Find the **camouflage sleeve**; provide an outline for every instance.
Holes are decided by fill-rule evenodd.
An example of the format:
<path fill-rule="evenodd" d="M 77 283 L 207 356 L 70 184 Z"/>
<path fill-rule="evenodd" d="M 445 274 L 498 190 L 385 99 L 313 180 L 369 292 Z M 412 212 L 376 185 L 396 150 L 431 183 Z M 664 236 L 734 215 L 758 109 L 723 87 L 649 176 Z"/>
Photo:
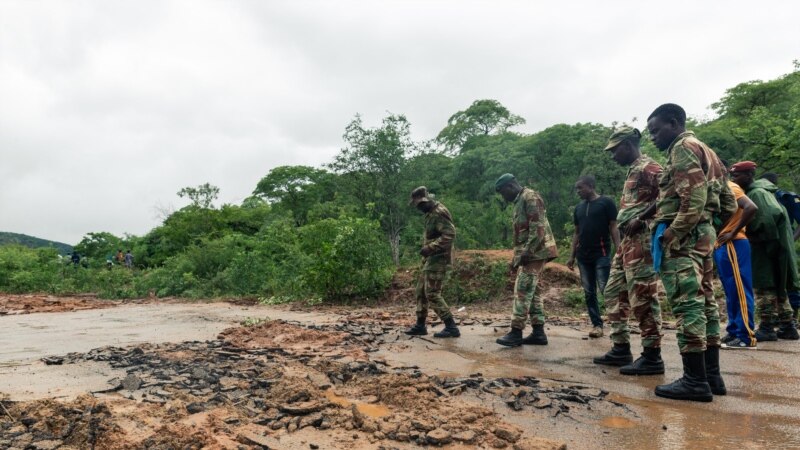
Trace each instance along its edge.
<path fill-rule="evenodd" d="M 643 199 L 651 203 L 657 200 L 659 192 L 659 182 L 663 169 L 658 163 L 652 163 L 646 167 L 642 174 L 643 179 L 642 181 L 647 193 Z"/>
<path fill-rule="evenodd" d="M 435 221 L 435 228 L 439 235 L 436 239 L 428 243 L 427 247 L 433 251 L 433 254 L 436 254 L 445 252 L 451 248 L 456 234 L 455 226 L 451 221 L 441 216 L 436 216 Z"/>
<path fill-rule="evenodd" d="M 670 227 L 676 240 L 682 239 L 701 219 L 707 200 L 707 194 L 706 177 L 699 158 L 691 149 L 683 145 L 676 145 L 672 150 L 672 169 L 676 192 L 680 200 L 677 214 Z"/>
<path fill-rule="evenodd" d="M 526 201 L 526 212 L 529 230 L 528 237 L 524 247 L 524 254 L 532 257 L 538 249 L 543 246 L 546 237 L 545 234 L 544 227 L 540 226 L 539 222 L 544 206 L 540 198 L 536 198 Z"/>

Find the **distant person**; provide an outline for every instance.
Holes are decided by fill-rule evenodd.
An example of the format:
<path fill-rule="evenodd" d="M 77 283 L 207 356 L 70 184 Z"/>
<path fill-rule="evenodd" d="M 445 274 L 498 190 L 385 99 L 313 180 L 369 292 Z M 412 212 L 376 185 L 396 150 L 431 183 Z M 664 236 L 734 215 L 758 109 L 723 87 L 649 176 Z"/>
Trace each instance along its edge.
<path fill-rule="evenodd" d="M 737 202 L 738 209 L 724 225 L 718 234 L 715 245 L 714 258 L 721 283 L 725 292 L 728 321 L 726 329 L 727 334 L 722 340 L 722 348 L 731 349 L 757 349 L 757 341 L 755 337 L 755 304 L 752 279 L 751 250 L 745 227 L 754 217 L 758 208 L 745 194 L 741 187 L 731 181 L 727 182 Z"/>
<path fill-rule="evenodd" d="M 547 337 L 544 330 L 545 318 L 542 298 L 537 291 L 538 279 L 546 263 L 558 256 L 556 243 L 548 221 L 544 202 L 540 195 L 532 189 L 521 186 L 512 174 L 507 173 L 498 178 L 495 184 L 496 191 L 508 202 L 513 204 L 513 237 L 514 255 L 509 267 L 516 272 L 511 328 L 507 334 L 495 341 L 499 344 L 513 347 L 523 345 L 548 345 Z M 523 339 L 522 333 L 529 316 L 532 326 L 532 333 Z"/>
<path fill-rule="evenodd" d="M 775 197 L 777 187 L 766 179 L 755 179 L 756 164 L 751 161 L 742 161 L 733 165 L 730 170 L 732 180 L 741 187 L 758 208 L 753 220 L 747 226 L 746 233 L 751 245 L 753 280 L 760 318 L 760 322 L 756 334 L 757 341 L 775 341 L 779 339 L 798 340 L 800 336 L 793 322 L 794 313 L 788 299 L 788 292 L 793 292 L 799 289 L 796 257 L 789 215 Z M 779 327 L 776 334 L 775 326 Z"/>
<path fill-rule="evenodd" d="M 131 252 L 131 250 L 127 250 L 127 251 L 124 258 L 125 266 L 130 269 L 133 267 L 133 263 L 134 257 Z"/>
<path fill-rule="evenodd" d="M 612 243 L 615 249 L 619 248 L 620 240 L 617 224 L 617 208 L 613 199 L 598 194 L 595 189 L 595 180 L 593 176 L 585 175 L 578 178 L 574 188 L 582 201 L 574 208 L 573 221 L 575 230 L 572 241 L 572 250 L 567 265 L 572 271 L 577 260 L 588 313 L 593 327 L 588 336 L 598 338 L 603 336 L 603 323 L 597 294 L 604 291 L 608 280 L 611 265 Z"/>
<path fill-rule="evenodd" d="M 429 304 L 438 316 L 444 323 L 444 329 L 434 334 L 435 338 L 455 338 L 460 337 L 460 332 L 447 304 L 442 295 L 443 284 L 451 267 L 453 258 L 452 249 L 456 231 L 451 214 L 443 204 L 433 199 L 433 195 L 429 194 L 426 187 L 420 186 L 412 191 L 410 204 L 425 214 L 425 221 L 422 244 L 419 254 L 422 256 L 422 267 L 417 279 L 416 292 L 416 324 L 404 332 L 409 335 L 427 335 L 426 322 Z"/>
<path fill-rule="evenodd" d="M 123 253 L 121 249 L 118 249 L 118 250 L 116 254 L 116 261 L 119 265 L 123 265 L 124 264 L 124 260 L 125 258 Z"/>
<path fill-rule="evenodd" d="M 667 160 L 659 184 L 659 194 L 653 228 L 653 247 L 654 267 L 659 274 L 676 321 L 676 334 L 683 367 L 683 376 L 669 384 L 659 385 L 654 389 L 657 396 L 674 399 L 708 402 L 713 401 L 713 395 L 725 395 L 727 391 L 719 368 L 720 331 L 718 306 L 710 284 L 713 273 L 713 250 L 716 232 L 712 223 L 716 220 L 727 221 L 736 210 L 736 202 L 727 185 L 724 167 L 715 152 L 686 128 L 686 112 L 677 104 L 662 104 L 648 116 L 647 125 L 651 140 L 658 149 L 666 152 Z"/>
<path fill-rule="evenodd" d="M 784 207 L 788 213 L 792 228 L 794 229 L 793 238 L 796 242 L 800 237 L 800 195 L 790 191 L 786 191 L 778 189 L 775 193 L 777 199 Z M 787 293 L 793 312 L 794 317 L 793 321 L 797 324 L 798 316 L 800 313 L 800 291 L 792 291 Z M 760 177 L 768 180 L 775 185 L 778 185 L 778 174 L 767 172 Z"/>
<path fill-rule="evenodd" d="M 106 265 L 108 270 L 110 270 L 113 268 L 114 262 L 114 256 L 111 254 L 109 254 L 106 259 Z"/>
<path fill-rule="evenodd" d="M 604 294 L 609 309 L 608 314 L 611 330 L 612 349 L 604 355 L 593 359 L 594 364 L 621 366 L 620 373 L 628 375 L 648 375 L 663 374 L 665 369 L 661 354 L 661 310 L 657 295 L 658 277 L 653 268 L 649 224 L 658 195 L 659 177 L 664 169 L 650 157 L 641 153 L 640 148 L 641 133 L 638 129 L 625 126 L 615 131 L 611 136 L 605 149 L 618 165 L 629 167 L 623 187 L 618 215 L 616 219 L 622 239 L 613 258 L 610 275 Z M 643 350 L 640 357 L 633 361 L 630 345 L 630 329 L 628 322 L 631 312 L 638 322 Z"/>
<path fill-rule="evenodd" d="M 73 250 L 71 254 L 71 263 L 77 267 L 80 263 L 81 258 L 77 251 L 75 251 Z"/>

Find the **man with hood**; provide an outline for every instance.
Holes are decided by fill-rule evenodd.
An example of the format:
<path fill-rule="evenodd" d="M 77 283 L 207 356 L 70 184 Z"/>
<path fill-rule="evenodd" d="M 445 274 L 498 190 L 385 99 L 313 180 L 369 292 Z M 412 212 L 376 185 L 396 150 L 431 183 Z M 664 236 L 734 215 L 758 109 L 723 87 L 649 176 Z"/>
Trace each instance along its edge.
<path fill-rule="evenodd" d="M 790 221 L 787 212 L 776 199 L 775 194 L 778 189 L 775 185 L 766 179 L 755 179 L 756 164 L 751 161 L 742 161 L 733 165 L 730 170 L 732 181 L 739 185 L 758 208 L 754 217 L 747 227 L 746 233 L 751 245 L 751 257 L 753 273 L 753 282 L 760 321 L 755 337 L 757 341 L 775 341 L 779 339 L 795 340 L 800 339 L 797 329 L 792 325 L 793 311 L 788 300 L 788 292 L 798 291 L 797 264 Z M 780 327 L 776 333 L 775 326 Z"/>

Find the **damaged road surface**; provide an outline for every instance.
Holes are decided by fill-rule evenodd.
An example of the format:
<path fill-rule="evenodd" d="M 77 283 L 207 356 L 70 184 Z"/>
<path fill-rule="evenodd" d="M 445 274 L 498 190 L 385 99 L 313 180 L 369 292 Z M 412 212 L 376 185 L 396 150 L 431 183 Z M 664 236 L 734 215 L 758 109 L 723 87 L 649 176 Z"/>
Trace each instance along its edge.
<path fill-rule="evenodd" d="M 450 448 L 528 448 L 532 449 L 647 448 L 798 448 L 799 427 L 797 342 L 764 343 L 757 352 L 725 352 L 722 369 L 731 394 L 708 404 L 691 404 L 654 398 L 653 387 L 680 375 L 674 333 L 667 332 L 664 354 L 668 369 L 666 376 L 634 378 L 621 376 L 613 368 L 591 365 L 591 357 L 607 351 L 608 340 L 588 340 L 573 322 L 547 326 L 551 344 L 545 347 L 498 348 L 493 340 L 507 330 L 505 315 L 483 313 L 472 317 L 462 316 L 462 338 L 445 340 L 404 336 L 400 330 L 412 320 L 409 311 L 299 312 L 285 309 L 222 304 L 151 304 L 98 310 L 0 317 L 0 448 L 58 449 L 327 448 L 416 448 L 420 446 L 444 446 Z"/>

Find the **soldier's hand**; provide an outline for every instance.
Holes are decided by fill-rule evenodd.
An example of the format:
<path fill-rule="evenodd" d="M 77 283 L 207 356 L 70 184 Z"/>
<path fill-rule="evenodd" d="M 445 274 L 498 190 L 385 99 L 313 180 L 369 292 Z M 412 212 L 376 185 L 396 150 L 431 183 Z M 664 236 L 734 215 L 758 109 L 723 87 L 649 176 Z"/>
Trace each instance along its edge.
<path fill-rule="evenodd" d="M 574 270 L 574 267 L 575 261 L 574 257 L 570 257 L 570 258 L 567 262 L 567 264 L 566 264 L 570 271 Z"/>
<path fill-rule="evenodd" d="M 433 250 L 426 246 L 427 247 L 422 247 L 419 253 L 421 256 L 426 257 L 430 256 L 433 252 Z"/>

